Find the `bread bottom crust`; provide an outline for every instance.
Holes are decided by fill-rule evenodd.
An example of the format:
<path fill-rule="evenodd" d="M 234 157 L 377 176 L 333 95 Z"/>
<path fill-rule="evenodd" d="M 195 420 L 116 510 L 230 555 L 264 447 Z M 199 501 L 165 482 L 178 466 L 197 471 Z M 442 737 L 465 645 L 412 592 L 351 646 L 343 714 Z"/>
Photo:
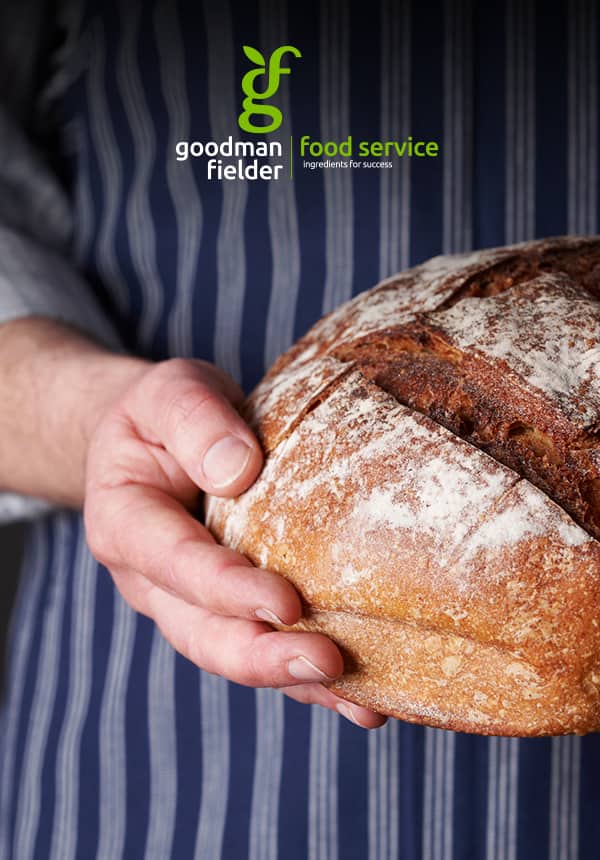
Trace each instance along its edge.
<path fill-rule="evenodd" d="M 531 737 L 570 734 L 584 734 L 600 730 L 599 677 L 581 677 L 575 667 L 557 666 L 551 670 L 535 667 L 519 656 L 504 649 L 468 638 L 406 622 L 365 617 L 343 612 L 309 610 L 303 619 L 291 629 L 324 633 L 339 645 L 345 660 L 345 674 L 329 686 L 332 691 L 349 700 L 395 718 L 439 728 L 484 735 Z"/>

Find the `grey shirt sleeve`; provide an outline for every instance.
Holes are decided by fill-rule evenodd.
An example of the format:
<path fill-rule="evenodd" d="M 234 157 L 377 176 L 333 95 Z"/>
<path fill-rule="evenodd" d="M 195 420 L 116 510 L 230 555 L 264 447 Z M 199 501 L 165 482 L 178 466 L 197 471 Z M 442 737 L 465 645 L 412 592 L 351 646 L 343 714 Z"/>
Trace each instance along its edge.
<path fill-rule="evenodd" d="M 71 230 L 71 211 L 65 195 L 58 183 L 5 111 L 0 106 L 0 323 L 27 316 L 40 315 L 72 324 L 109 346 L 118 349 L 120 345 L 115 330 L 100 308 L 91 288 L 69 260 L 68 253 Z"/>
<path fill-rule="evenodd" d="M 69 323 L 111 348 L 120 351 L 121 345 L 115 329 L 99 306 L 91 288 L 69 260 L 68 254 L 71 232 L 71 212 L 67 199 L 58 182 L 35 151 L 8 112 L 0 107 L 0 324 L 27 316 L 42 316 Z M 31 518 L 51 508 L 46 502 L 0 491 L 0 524 L 14 520 Z"/>

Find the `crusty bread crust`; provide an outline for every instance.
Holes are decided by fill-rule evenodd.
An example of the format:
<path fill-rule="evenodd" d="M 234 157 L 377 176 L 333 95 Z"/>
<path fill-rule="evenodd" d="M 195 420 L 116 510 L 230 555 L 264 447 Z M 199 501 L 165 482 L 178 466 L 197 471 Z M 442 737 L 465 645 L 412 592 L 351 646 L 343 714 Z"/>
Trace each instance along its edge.
<path fill-rule="evenodd" d="M 460 731 L 525 736 L 600 731 L 600 489 L 600 239 L 559 238 L 453 257 L 437 258 L 387 281 L 326 316 L 280 359 L 247 400 L 243 410 L 268 454 L 258 481 L 237 500 L 207 499 L 207 523 L 218 539 L 292 581 L 305 600 L 306 614 L 296 628 L 323 631 L 339 644 L 345 658 L 345 674 L 331 687 L 349 699 L 402 719 Z"/>

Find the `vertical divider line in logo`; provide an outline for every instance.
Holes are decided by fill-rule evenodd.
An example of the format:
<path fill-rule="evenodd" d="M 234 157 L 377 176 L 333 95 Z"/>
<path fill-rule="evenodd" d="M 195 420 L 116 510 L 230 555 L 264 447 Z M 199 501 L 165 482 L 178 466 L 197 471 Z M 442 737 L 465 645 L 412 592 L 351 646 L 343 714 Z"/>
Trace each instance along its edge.
<path fill-rule="evenodd" d="M 293 180 L 293 137 L 294 136 L 290 135 L 290 180 Z"/>

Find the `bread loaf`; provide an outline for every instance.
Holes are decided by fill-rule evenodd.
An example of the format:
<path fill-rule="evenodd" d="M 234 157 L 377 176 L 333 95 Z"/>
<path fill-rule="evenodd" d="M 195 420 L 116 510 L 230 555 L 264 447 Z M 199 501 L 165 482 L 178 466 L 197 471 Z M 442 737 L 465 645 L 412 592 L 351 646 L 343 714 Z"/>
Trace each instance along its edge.
<path fill-rule="evenodd" d="M 207 499 L 207 523 L 217 538 L 255 562 L 288 578 L 304 597 L 305 615 L 296 628 L 324 632 L 338 644 L 345 658 L 345 674 L 330 687 L 341 696 L 391 716 L 442 728 L 479 733 L 526 736 L 600 731 L 600 239 L 565 237 L 431 260 L 382 283 L 322 319 L 278 361 L 248 399 L 243 411 L 266 451 L 265 465 L 256 483 L 237 500 Z"/>

